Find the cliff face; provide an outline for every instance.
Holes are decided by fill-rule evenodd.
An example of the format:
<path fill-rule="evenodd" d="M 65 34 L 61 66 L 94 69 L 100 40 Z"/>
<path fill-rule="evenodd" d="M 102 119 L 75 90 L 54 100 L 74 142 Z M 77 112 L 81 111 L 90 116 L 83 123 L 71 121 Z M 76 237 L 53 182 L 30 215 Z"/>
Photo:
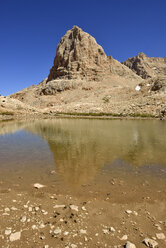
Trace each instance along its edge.
<path fill-rule="evenodd" d="M 140 53 L 136 56 L 128 59 L 124 62 L 121 63 L 125 65 L 129 68 L 144 79 L 151 78 L 158 76 L 166 76 L 166 56 L 165 58 L 157 57 L 147 57 L 144 53 Z"/>
<path fill-rule="evenodd" d="M 48 77 L 48 81 L 54 80 L 54 79 L 58 78 L 73 79 L 77 79 L 100 80 L 104 73 L 109 71 L 109 65 L 106 54 L 101 46 L 97 44 L 96 40 L 91 36 L 87 33 L 82 31 L 79 27 L 75 26 L 65 34 L 58 45 L 55 59 L 54 60 L 54 64 L 50 71 L 50 73 Z"/>
<path fill-rule="evenodd" d="M 53 67 L 51 69 L 48 78 L 48 82 L 57 79 L 77 79 L 93 81 L 100 81 L 104 78 L 108 77 L 112 74 L 116 74 L 120 76 L 128 76 L 131 78 L 136 78 L 136 76 L 133 72 L 111 57 L 107 57 L 102 47 L 98 45 L 94 37 L 85 32 L 80 28 L 75 26 L 65 34 L 58 45 L 55 58 Z"/>

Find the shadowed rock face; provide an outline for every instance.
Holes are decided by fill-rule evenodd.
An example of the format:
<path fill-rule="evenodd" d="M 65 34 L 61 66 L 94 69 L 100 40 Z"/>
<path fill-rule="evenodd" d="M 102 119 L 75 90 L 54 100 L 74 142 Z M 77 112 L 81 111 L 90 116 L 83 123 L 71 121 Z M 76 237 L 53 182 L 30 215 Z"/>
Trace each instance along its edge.
<path fill-rule="evenodd" d="M 140 53 L 136 56 L 128 59 L 124 62 L 121 63 L 125 65 L 128 67 L 144 79 L 151 78 L 159 75 L 162 76 L 166 76 L 166 58 L 154 57 L 147 57 L 144 53 Z"/>
<path fill-rule="evenodd" d="M 80 79 L 99 80 L 105 72 L 109 70 L 109 63 L 106 55 L 102 47 L 98 45 L 95 39 L 87 33 L 82 31 L 79 27 L 75 26 L 70 30 L 62 37 L 62 38 L 57 48 L 56 55 L 54 60 L 54 64 L 50 71 L 50 73 L 48 77 L 48 81 L 55 80 L 53 79 L 60 78 L 71 79 L 75 79 L 79 78 Z"/>

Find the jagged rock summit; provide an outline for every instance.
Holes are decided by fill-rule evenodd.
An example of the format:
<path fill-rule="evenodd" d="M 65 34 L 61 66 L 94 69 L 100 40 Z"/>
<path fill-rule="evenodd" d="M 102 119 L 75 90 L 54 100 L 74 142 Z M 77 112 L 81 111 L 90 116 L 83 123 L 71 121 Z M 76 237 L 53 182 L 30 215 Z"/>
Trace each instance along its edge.
<path fill-rule="evenodd" d="M 166 56 L 165 58 L 159 57 L 148 57 L 142 52 L 137 55 L 137 56 L 130 58 L 129 58 L 124 62 L 122 63 L 128 67 L 144 79 L 151 78 L 158 76 L 166 76 Z"/>
<path fill-rule="evenodd" d="M 56 55 L 54 60 L 54 64 L 50 71 L 47 82 L 57 79 L 79 79 L 89 81 L 102 81 L 104 77 L 109 77 L 112 73 L 119 76 L 123 76 L 132 79 L 138 79 L 137 75 L 125 66 L 111 57 L 106 55 L 103 49 L 96 41 L 94 37 L 87 33 L 77 26 L 73 26 L 72 30 L 68 30 L 61 40 L 57 48 Z"/>
<path fill-rule="evenodd" d="M 68 30 L 61 40 L 57 47 L 56 56 L 54 60 L 54 64 L 50 71 L 48 78 L 48 82 L 58 78 L 73 79 L 77 79 L 77 78 L 81 79 L 98 80 L 102 77 L 102 74 L 109 70 L 109 65 L 107 57 L 102 47 L 98 45 L 95 39 L 90 35 L 77 26 L 73 26 L 72 30 Z"/>

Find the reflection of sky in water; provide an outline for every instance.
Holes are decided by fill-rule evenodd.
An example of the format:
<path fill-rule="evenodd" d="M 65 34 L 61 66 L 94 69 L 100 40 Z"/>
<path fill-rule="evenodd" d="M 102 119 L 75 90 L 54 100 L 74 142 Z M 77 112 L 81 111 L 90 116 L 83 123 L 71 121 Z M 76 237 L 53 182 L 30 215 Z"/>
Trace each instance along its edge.
<path fill-rule="evenodd" d="M 46 167 L 56 165 L 56 169 L 66 182 L 84 183 L 92 179 L 99 170 L 106 164 L 112 163 L 116 167 L 116 161 L 122 161 L 133 166 L 142 166 L 150 164 L 166 165 L 166 158 L 165 154 L 166 148 L 166 127 L 165 122 L 150 120 L 143 121 L 139 120 L 92 120 L 70 119 L 57 119 L 53 120 L 45 120 L 29 122 L 12 122 L 0 124 L 0 149 L 0 166 L 8 165 L 17 166 L 23 164 L 24 168 L 27 166 Z"/>

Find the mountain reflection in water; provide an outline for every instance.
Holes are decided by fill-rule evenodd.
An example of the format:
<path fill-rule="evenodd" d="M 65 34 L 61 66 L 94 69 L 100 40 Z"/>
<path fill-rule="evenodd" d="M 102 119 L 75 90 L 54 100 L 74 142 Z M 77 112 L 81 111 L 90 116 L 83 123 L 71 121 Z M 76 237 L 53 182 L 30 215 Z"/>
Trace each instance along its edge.
<path fill-rule="evenodd" d="M 91 181 L 99 170 L 106 165 L 113 163 L 119 159 L 133 166 L 140 166 L 156 164 L 159 165 L 166 165 L 166 158 L 165 154 L 166 148 L 166 123 L 155 120 L 107 120 L 85 119 L 55 119 L 53 120 L 44 120 L 28 122 L 16 122 L 0 123 L 0 134 L 15 132 L 22 129 L 31 134 L 40 136 L 43 140 L 47 142 L 52 153 L 55 162 L 56 170 L 65 182 L 76 184 L 83 184 Z"/>

